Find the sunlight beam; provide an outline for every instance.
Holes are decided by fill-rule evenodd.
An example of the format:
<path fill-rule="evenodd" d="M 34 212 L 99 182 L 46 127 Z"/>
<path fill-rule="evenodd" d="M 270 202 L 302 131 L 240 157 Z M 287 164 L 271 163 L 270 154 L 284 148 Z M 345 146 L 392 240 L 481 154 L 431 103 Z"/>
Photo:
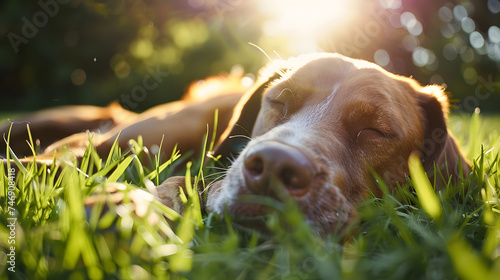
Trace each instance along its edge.
<path fill-rule="evenodd" d="M 258 6 L 263 15 L 267 18 L 263 25 L 263 33 L 267 36 L 275 36 L 286 37 L 289 41 L 290 48 L 296 52 L 318 51 L 317 39 L 328 30 L 334 27 L 342 25 L 352 14 L 352 7 L 353 1 L 337 0 L 296 0 L 292 1 L 282 0 L 272 0 L 274 1 L 259 0 Z"/>

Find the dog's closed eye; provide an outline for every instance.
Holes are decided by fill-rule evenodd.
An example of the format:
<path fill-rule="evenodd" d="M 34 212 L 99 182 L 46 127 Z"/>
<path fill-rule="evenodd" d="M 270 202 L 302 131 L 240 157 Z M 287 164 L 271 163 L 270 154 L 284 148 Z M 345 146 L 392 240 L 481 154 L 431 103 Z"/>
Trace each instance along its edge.
<path fill-rule="evenodd" d="M 374 128 L 367 128 L 359 130 L 356 136 L 356 143 L 362 143 L 373 140 L 382 139 L 396 139 L 397 135 L 396 134 L 384 132 L 378 129 Z"/>
<path fill-rule="evenodd" d="M 287 105 L 287 101 L 282 99 L 278 99 L 271 97 L 267 97 L 266 100 L 267 102 L 276 108 L 280 108 L 288 106 Z"/>
<path fill-rule="evenodd" d="M 284 118 L 287 116 L 288 113 L 289 101 L 283 98 L 279 98 L 267 97 L 265 99 L 266 101 L 269 105 L 271 109 L 279 115 L 279 117 Z"/>

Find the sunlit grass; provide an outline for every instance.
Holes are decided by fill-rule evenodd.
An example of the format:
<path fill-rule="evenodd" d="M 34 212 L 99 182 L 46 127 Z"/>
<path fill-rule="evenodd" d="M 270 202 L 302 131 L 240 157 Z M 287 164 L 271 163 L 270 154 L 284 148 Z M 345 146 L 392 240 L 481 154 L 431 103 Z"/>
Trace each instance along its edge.
<path fill-rule="evenodd" d="M 12 279 L 184 279 L 453 279 L 495 279 L 500 272 L 500 204 L 497 194 L 500 189 L 499 138 L 497 129 L 500 123 L 499 119 L 487 118 L 485 123 L 476 115 L 472 118 L 452 117 L 451 127 L 475 166 L 472 175 L 456 185 L 434 193 L 418 190 L 432 187 L 418 166 L 412 165 L 412 180 L 406 183 L 415 187 L 416 193 L 402 186 L 397 192 L 389 192 L 380 181 L 384 194 L 382 198 L 369 198 L 359 206 L 359 221 L 346 236 L 330 236 L 322 239 L 313 234 L 295 205 L 289 201 L 284 201 L 285 210 L 274 214 L 267 221 L 272 234 L 265 237 L 253 232 L 238 230 L 228 218 L 221 219 L 212 213 L 207 213 L 200 207 L 200 198 L 194 188 L 214 170 L 197 168 L 199 162 L 191 164 L 181 174 L 187 175 L 187 187 L 182 199 L 186 202 L 186 211 L 181 215 L 156 201 L 151 202 L 146 214 L 142 217 L 137 215 L 127 194 L 139 188 L 147 190 L 175 173 L 171 165 L 179 160 L 180 153 L 175 152 L 165 157 L 150 154 L 142 145 L 141 137 L 132 142 L 133 151 L 121 151 L 115 144 L 106 159 L 101 159 L 90 146 L 80 163 L 70 160 L 59 167 L 49 168 L 32 164 L 16 172 L 16 273 L 10 272 L 4 260 L 11 245 L 6 242 L 10 233 L 7 227 L 7 170 L 0 164 L 0 206 L 2 210 L 0 232 L 0 268 L 3 278 L 7 276 Z M 113 186 L 126 195 L 121 205 L 115 205 L 106 191 Z M 99 193 L 100 200 L 91 207 L 85 207 L 84 200 L 94 193 Z"/>

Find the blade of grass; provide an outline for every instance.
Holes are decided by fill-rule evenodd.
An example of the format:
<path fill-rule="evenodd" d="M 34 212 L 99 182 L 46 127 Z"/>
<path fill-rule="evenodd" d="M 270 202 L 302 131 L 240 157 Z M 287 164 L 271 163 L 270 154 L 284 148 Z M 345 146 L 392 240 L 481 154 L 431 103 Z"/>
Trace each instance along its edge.
<path fill-rule="evenodd" d="M 126 169 L 133 160 L 137 158 L 135 155 L 125 158 L 122 162 L 121 161 L 111 175 L 108 177 L 107 182 L 116 182 L 125 171 Z"/>
<path fill-rule="evenodd" d="M 438 198 L 425 173 L 419 157 L 415 154 L 411 154 L 408 163 L 412 181 L 418 198 L 423 209 L 434 219 L 438 220 L 441 216 L 443 210 Z"/>
<path fill-rule="evenodd" d="M 115 139 L 115 140 L 112 145 L 107 158 L 105 166 L 106 167 L 111 164 L 112 160 L 121 157 L 121 154 L 120 149 L 118 143 L 119 137 L 121 132 L 120 132 Z"/>
<path fill-rule="evenodd" d="M 151 173 L 146 176 L 146 178 L 152 180 L 156 178 L 164 169 L 170 166 L 173 162 L 179 158 L 180 158 L 180 152 L 174 148 L 174 150 L 171 158 L 160 166 L 159 166 L 157 170 L 152 171 Z M 159 183 L 160 182 L 156 183 L 159 184 Z M 175 151 L 175 155 L 174 153 Z"/>
<path fill-rule="evenodd" d="M 93 141 L 93 136 L 89 135 L 88 137 L 89 143 L 80 162 L 80 166 L 79 168 L 83 174 L 88 174 L 89 165 L 90 165 L 91 156 L 93 148 L 92 139 Z M 83 179 L 82 174 L 80 174 L 81 178 L 82 179 Z"/>
<path fill-rule="evenodd" d="M 475 155 L 479 154 L 479 144 L 478 140 L 480 139 L 481 133 L 481 121 L 480 112 L 479 108 L 476 108 L 476 109 L 472 115 L 469 126 L 469 130 L 468 132 L 469 136 L 468 145 L 468 149 L 467 156 L 469 159 L 474 158 Z"/>
<path fill-rule="evenodd" d="M 449 253 L 454 266 L 457 273 L 462 279 L 469 280 L 477 280 L 475 279 L 490 280 L 497 279 L 498 275 L 490 273 L 485 263 L 474 251 L 465 240 L 457 236 L 455 236 L 447 243 L 446 247 Z"/>
<path fill-rule="evenodd" d="M 164 134 L 162 134 L 162 138 L 159 147 L 158 152 L 159 153 L 155 154 L 155 168 L 156 174 L 160 174 L 160 164 L 161 152 L 164 140 Z M 174 157 L 175 152 L 177 148 L 177 144 L 176 144 L 172 152 L 171 159 Z M 159 179 L 159 175 L 155 177 L 156 181 L 156 186 L 158 186 L 160 184 Z"/>
<path fill-rule="evenodd" d="M 197 226 L 201 227 L 203 225 L 203 221 L 201 211 L 201 204 L 197 184 L 197 180 L 193 185 L 191 178 L 191 166 L 193 165 L 189 161 L 186 166 L 185 181 L 185 185 L 186 191 L 188 198 L 188 204 L 191 210 L 191 214 L 189 218 L 193 220 Z"/>
<path fill-rule="evenodd" d="M 218 109 L 216 109 L 214 115 L 214 125 L 212 134 L 212 138 L 210 142 L 210 145 L 208 150 L 211 151 L 213 150 L 216 140 L 217 135 L 218 117 Z"/>
<path fill-rule="evenodd" d="M 64 198 L 68 207 L 65 211 L 69 225 L 69 230 L 68 241 L 64 255 L 63 265 L 65 268 L 70 270 L 75 268 L 79 260 L 80 255 L 86 267 L 90 279 L 98 279 L 102 278 L 102 272 L 99 267 L 98 257 L 90 237 L 85 216 L 81 186 L 84 185 L 75 169 L 68 165 L 64 168 L 70 170 L 68 174 L 65 178 L 65 183 Z"/>
<path fill-rule="evenodd" d="M 372 169 L 372 174 L 376 180 L 377 184 L 381 189 L 383 193 L 382 207 L 386 214 L 391 218 L 392 222 L 399 232 L 399 234 L 408 246 L 414 247 L 416 246 L 416 242 L 413 238 L 407 226 L 403 222 L 400 216 L 396 210 L 396 205 L 401 206 L 400 202 L 393 197 L 389 191 L 389 188 L 383 179 Z"/>

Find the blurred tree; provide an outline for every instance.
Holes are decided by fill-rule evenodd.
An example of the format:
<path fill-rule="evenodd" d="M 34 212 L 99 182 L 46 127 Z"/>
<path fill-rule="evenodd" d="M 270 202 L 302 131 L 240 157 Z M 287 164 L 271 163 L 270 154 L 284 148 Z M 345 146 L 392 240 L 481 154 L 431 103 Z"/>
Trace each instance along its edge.
<path fill-rule="evenodd" d="M 248 26 L 245 31 L 235 29 L 231 23 L 233 15 L 221 16 L 219 10 L 209 9 L 205 11 L 193 9 L 184 1 L 163 1 L 159 0 L 137 1 L 115 0 L 104 1 L 58 0 L 42 0 L 37 3 L 29 1 L 5 0 L 0 5 L 0 34 L 2 38 L 0 49 L 0 89 L 2 100 L 0 110 L 22 111 L 67 104 L 84 104 L 105 105 L 111 101 L 116 100 L 129 109 L 140 111 L 157 104 L 178 99 L 191 81 L 230 70 L 234 64 L 240 64 L 255 72 L 264 62 L 263 57 L 246 43 L 258 38 L 258 26 Z M 150 86 L 144 85 L 145 77 L 156 74 L 157 79 L 149 81 Z M 131 102 L 125 102 L 131 95 L 137 97 Z"/>
<path fill-rule="evenodd" d="M 451 99 L 459 99 L 455 104 L 459 111 L 471 113 L 477 106 L 486 111 L 500 111 L 500 36 L 499 21 L 500 2 L 496 0 L 482 1 L 455 1 L 381 0 L 358 6 L 358 16 L 352 19 L 349 25 L 343 25 L 341 30 L 336 29 L 320 43 L 325 51 L 338 52 L 354 57 L 376 62 L 391 72 L 413 77 L 424 84 L 443 84 L 451 94 Z"/>

